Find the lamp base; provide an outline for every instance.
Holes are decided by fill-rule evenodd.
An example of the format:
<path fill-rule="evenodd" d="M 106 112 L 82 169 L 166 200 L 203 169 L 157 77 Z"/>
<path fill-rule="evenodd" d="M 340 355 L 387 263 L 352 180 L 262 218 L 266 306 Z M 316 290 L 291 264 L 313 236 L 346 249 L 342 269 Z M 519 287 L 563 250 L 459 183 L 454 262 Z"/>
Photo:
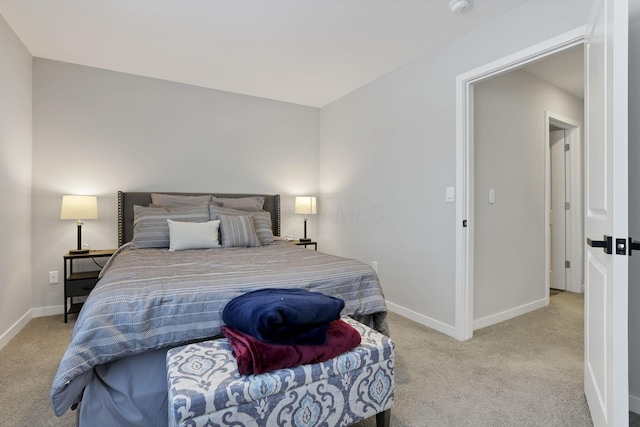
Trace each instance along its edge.
<path fill-rule="evenodd" d="M 73 254 L 85 254 L 89 252 L 89 249 L 72 249 L 68 251 L 70 252 L 68 253 Z"/>
<path fill-rule="evenodd" d="M 299 241 L 302 242 L 310 242 L 313 240 L 310 238 L 300 238 Z"/>

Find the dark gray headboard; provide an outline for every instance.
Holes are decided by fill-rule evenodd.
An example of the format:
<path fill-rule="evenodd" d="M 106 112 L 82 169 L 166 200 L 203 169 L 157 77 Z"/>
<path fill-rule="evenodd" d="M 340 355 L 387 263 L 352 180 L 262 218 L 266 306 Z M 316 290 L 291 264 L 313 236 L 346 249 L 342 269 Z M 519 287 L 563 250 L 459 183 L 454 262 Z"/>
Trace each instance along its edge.
<path fill-rule="evenodd" d="M 151 202 L 151 193 L 157 193 L 179 195 L 206 195 L 210 194 L 217 197 L 234 198 L 256 196 L 265 197 L 264 210 L 271 213 L 274 235 L 280 236 L 280 195 L 248 194 L 199 193 L 169 192 L 154 191 L 152 192 L 128 192 L 118 191 L 118 245 L 121 246 L 131 240 L 133 236 L 133 222 L 134 218 L 133 207 L 135 205 L 148 206 Z"/>

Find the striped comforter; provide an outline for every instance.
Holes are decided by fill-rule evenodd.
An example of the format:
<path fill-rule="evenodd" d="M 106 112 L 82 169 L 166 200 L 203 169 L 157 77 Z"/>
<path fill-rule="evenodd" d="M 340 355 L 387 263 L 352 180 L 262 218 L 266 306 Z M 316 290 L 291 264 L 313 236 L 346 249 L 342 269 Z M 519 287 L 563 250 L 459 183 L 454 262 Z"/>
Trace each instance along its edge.
<path fill-rule="evenodd" d="M 180 251 L 170 252 L 166 249 L 125 249 L 114 255 L 102 273 L 102 277 L 88 298 L 76 322 L 70 344 L 61 362 L 54 380 L 51 393 L 52 405 L 59 415 L 68 409 L 68 399 L 61 396 L 72 381 L 98 365 L 143 352 L 205 339 L 220 334 L 223 325 L 222 311 L 228 301 L 246 292 L 268 287 L 289 288 L 302 288 L 341 298 L 346 302 L 342 313 L 357 318 L 368 317 L 373 319 L 374 327 L 385 332 L 386 306 L 376 273 L 366 264 L 353 260 L 329 255 L 280 241 L 271 245 L 259 247 Z"/>

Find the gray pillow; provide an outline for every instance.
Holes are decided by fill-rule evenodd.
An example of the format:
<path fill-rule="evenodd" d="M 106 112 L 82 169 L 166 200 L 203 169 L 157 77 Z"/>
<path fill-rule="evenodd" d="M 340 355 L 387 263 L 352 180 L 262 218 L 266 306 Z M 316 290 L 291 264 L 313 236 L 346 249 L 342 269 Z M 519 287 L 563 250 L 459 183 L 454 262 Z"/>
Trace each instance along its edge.
<path fill-rule="evenodd" d="M 133 249 L 148 248 L 168 248 L 170 241 L 170 234 L 167 219 L 185 222 L 205 222 L 209 221 L 209 213 L 207 204 L 196 206 L 172 207 L 149 207 L 134 205 L 134 224 L 133 237 L 130 247 Z"/>
<path fill-rule="evenodd" d="M 151 196 L 151 203 L 156 206 L 188 206 L 199 205 L 205 203 L 210 203 L 212 195 L 189 196 L 183 195 L 172 195 L 168 194 L 152 193 Z"/>
<path fill-rule="evenodd" d="M 248 215 L 241 216 L 237 215 L 220 215 L 220 231 L 223 248 L 240 247 L 256 247 L 261 245 L 257 235 L 252 218 Z"/>
<path fill-rule="evenodd" d="M 262 246 L 268 245 L 274 243 L 274 237 L 272 229 L 272 223 L 271 216 L 270 212 L 256 212 L 249 215 L 253 218 L 256 233 Z"/>
<path fill-rule="evenodd" d="M 272 224 L 271 213 L 267 211 L 253 212 L 249 212 L 221 207 L 211 204 L 209 206 L 210 220 L 215 220 L 220 219 L 221 215 L 238 216 L 244 216 L 248 215 L 252 217 L 254 222 L 254 226 L 261 245 L 268 245 L 274 242 L 274 236 L 272 228 Z"/>
<path fill-rule="evenodd" d="M 225 208 L 234 209 L 250 212 L 262 211 L 265 201 L 264 197 L 258 196 L 235 198 L 221 198 L 213 196 L 211 201 Z"/>

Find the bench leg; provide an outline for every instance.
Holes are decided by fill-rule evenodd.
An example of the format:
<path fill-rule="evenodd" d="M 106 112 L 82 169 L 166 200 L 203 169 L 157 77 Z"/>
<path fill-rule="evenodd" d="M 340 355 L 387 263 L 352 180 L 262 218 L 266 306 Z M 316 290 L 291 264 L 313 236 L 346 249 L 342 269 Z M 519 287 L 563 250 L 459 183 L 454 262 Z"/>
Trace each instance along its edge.
<path fill-rule="evenodd" d="M 389 427 L 390 425 L 390 409 L 387 410 L 376 414 L 376 427 Z"/>

